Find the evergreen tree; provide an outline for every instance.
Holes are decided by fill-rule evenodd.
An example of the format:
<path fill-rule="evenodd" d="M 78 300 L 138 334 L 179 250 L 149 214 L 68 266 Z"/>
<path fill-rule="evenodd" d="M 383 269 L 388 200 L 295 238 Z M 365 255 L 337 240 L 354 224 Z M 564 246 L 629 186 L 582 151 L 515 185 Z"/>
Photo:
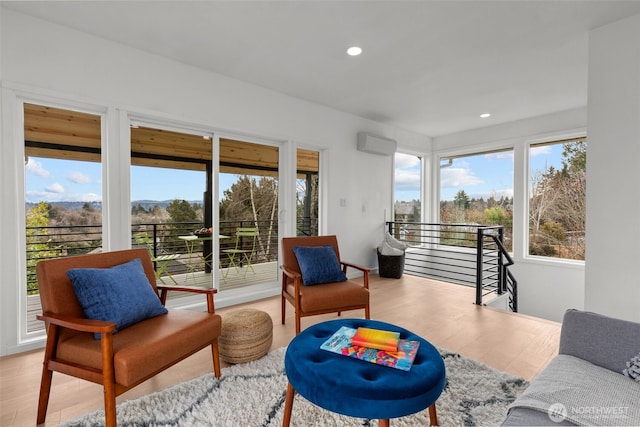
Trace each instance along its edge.
<path fill-rule="evenodd" d="M 454 199 L 454 205 L 458 208 L 465 210 L 469 207 L 470 201 L 469 197 L 468 196 L 464 190 L 459 190 Z"/>
<path fill-rule="evenodd" d="M 180 199 L 174 199 L 167 207 L 166 209 L 171 218 L 171 222 L 177 223 L 186 222 L 197 222 L 197 217 L 196 212 L 194 208 L 188 201 Z"/>

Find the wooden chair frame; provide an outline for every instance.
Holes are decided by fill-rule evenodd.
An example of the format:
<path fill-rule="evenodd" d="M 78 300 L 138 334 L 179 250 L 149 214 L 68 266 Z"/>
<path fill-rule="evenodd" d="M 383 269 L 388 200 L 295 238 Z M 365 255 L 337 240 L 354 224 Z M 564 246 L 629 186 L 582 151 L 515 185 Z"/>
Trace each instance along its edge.
<path fill-rule="evenodd" d="M 304 317 L 337 312 L 339 316 L 343 311 L 365 309 L 365 319 L 370 319 L 370 310 L 368 294 L 365 303 L 346 305 L 337 305 L 317 310 L 304 311 L 302 302 L 308 287 L 303 285 L 303 280 L 299 265 L 293 251 L 293 246 L 332 246 L 345 275 L 349 266 L 363 273 L 361 286 L 368 291 L 369 287 L 369 275 L 370 269 L 356 264 L 341 261 L 336 236 L 311 236 L 282 238 L 283 265 L 281 267 L 282 273 L 282 293 L 281 302 L 282 324 L 285 324 L 286 308 L 286 300 L 293 305 L 295 313 L 295 321 L 296 335 L 301 332 L 301 318 Z M 314 285 L 314 291 L 325 286 L 329 293 L 332 289 L 340 291 L 349 287 L 353 288 L 354 280 L 326 284 Z M 293 283 L 293 294 L 289 291 L 287 286 Z"/>
<path fill-rule="evenodd" d="M 168 291 L 192 292 L 205 295 L 207 302 L 207 312 L 216 318 L 211 320 L 219 327 L 221 320 L 219 315 L 215 314 L 214 299 L 215 289 L 200 289 L 172 286 L 156 286 L 155 273 L 147 249 L 135 249 L 54 259 L 41 262 L 36 266 L 41 293 L 43 314 L 36 317 L 45 322 L 47 335 L 37 417 L 37 424 L 45 423 L 53 374 L 55 371 L 103 385 L 105 418 L 107 427 L 116 427 L 116 397 L 206 347 L 211 345 L 214 373 L 217 378 L 221 376 L 217 336 L 203 345 L 195 345 L 184 354 L 159 369 L 148 372 L 139 380 L 132 384 L 126 386 L 116 383 L 114 360 L 114 340 L 118 340 L 118 334 L 113 335 L 116 324 L 112 322 L 89 319 L 85 318 L 66 275 L 67 269 L 92 267 L 105 268 L 124 263 L 136 258 L 141 258 L 148 281 L 159 296 L 161 303 L 165 304 Z M 57 353 L 60 336 L 81 333 L 101 333 L 102 370 L 70 362 L 58 357 Z M 54 295 L 59 289 L 69 301 L 70 309 L 61 314 L 56 312 L 61 298 Z M 144 336 L 140 341 L 144 346 Z M 201 317 L 203 313 L 196 313 Z"/>

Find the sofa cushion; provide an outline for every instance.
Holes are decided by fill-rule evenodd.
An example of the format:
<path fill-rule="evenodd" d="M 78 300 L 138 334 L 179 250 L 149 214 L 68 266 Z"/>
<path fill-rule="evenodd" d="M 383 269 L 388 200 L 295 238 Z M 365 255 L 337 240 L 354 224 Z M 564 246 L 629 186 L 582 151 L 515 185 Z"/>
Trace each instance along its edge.
<path fill-rule="evenodd" d="M 585 360 L 620 374 L 627 367 L 627 363 L 640 352 L 640 323 L 615 318 L 595 313 L 571 309 L 566 312 L 563 320 L 560 340 L 559 353 L 571 355 Z"/>
<path fill-rule="evenodd" d="M 91 319 L 109 321 L 116 323 L 116 332 L 145 319 L 168 313 L 167 309 L 163 306 L 154 291 L 143 269 L 141 260 L 137 258 L 126 263 L 107 268 L 88 268 L 68 269 L 67 274 L 71 281 L 77 298 L 81 305 L 86 316 Z M 96 339 L 100 338 L 100 334 L 96 334 Z"/>
<path fill-rule="evenodd" d="M 332 246 L 315 246 L 311 247 L 295 246 L 293 249 L 299 264 L 303 280 L 303 284 L 307 286 L 325 283 L 346 281 L 347 277 L 340 267 L 340 263 Z"/>

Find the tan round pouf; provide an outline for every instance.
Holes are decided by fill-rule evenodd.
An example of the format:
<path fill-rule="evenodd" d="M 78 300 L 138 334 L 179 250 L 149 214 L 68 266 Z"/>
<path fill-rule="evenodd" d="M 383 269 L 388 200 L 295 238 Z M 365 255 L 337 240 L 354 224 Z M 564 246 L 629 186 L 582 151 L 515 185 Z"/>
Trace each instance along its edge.
<path fill-rule="evenodd" d="M 271 317 L 266 313 L 259 310 L 247 308 L 230 312 L 222 315 L 222 331 L 218 341 L 220 357 L 226 362 L 234 364 L 244 363 L 258 359 L 267 354 L 271 348 L 273 336 L 273 323 Z"/>

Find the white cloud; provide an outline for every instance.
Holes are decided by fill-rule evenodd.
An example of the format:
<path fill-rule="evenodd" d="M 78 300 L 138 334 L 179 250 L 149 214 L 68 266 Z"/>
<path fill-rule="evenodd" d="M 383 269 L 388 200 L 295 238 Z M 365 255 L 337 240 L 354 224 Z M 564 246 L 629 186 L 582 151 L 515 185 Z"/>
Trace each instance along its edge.
<path fill-rule="evenodd" d="M 549 145 L 539 145 L 537 146 L 531 146 L 530 151 L 530 156 L 534 157 L 539 155 L 543 155 L 550 154 L 553 148 Z"/>
<path fill-rule="evenodd" d="M 480 185 L 484 183 L 481 179 L 474 175 L 472 171 L 468 169 L 452 167 L 441 169 L 441 187 L 446 188 L 450 188 L 474 186 Z"/>
<path fill-rule="evenodd" d="M 69 194 L 47 191 L 28 191 L 26 194 L 26 201 L 36 203 L 42 201 L 50 202 L 63 201 L 92 202 L 101 201 L 101 196 L 94 193 L 87 193 Z"/>
<path fill-rule="evenodd" d="M 55 193 L 62 194 L 65 192 L 64 188 L 61 184 L 57 183 L 55 183 L 45 188 L 46 192 L 51 193 Z"/>
<path fill-rule="evenodd" d="M 74 183 L 85 184 L 91 183 L 92 181 L 91 177 L 83 173 L 79 172 L 75 171 L 77 172 L 71 172 L 68 176 L 67 178 Z"/>
<path fill-rule="evenodd" d="M 420 158 L 414 155 L 410 155 L 401 153 L 395 153 L 395 166 L 396 170 L 401 169 L 405 169 L 415 167 L 420 164 Z"/>
<path fill-rule="evenodd" d="M 396 171 L 395 176 L 395 185 L 396 189 L 401 190 L 414 190 L 418 191 L 420 188 L 420 171 L 406 171 L 402 170 L 400 171 Z"/>
<path fill-rule="evenodd" d="M 508 159 L 512 159 L 514 158 L 514 154 L 513 150 L 510 150 L 506 151 L 502 151 L 493 153 L 489 153 L 484 156 L 486 160 L 495 160 Z"/>
<path fill-rule="evenodd" d="M 41 163 L 32 159 L 33 158 L 28 158 L 28 161 L 25 167 L 26 172 L 31 174 L 45 178 L 49 178 L 51 175 L 49 171 L 43 168 Z"/>

